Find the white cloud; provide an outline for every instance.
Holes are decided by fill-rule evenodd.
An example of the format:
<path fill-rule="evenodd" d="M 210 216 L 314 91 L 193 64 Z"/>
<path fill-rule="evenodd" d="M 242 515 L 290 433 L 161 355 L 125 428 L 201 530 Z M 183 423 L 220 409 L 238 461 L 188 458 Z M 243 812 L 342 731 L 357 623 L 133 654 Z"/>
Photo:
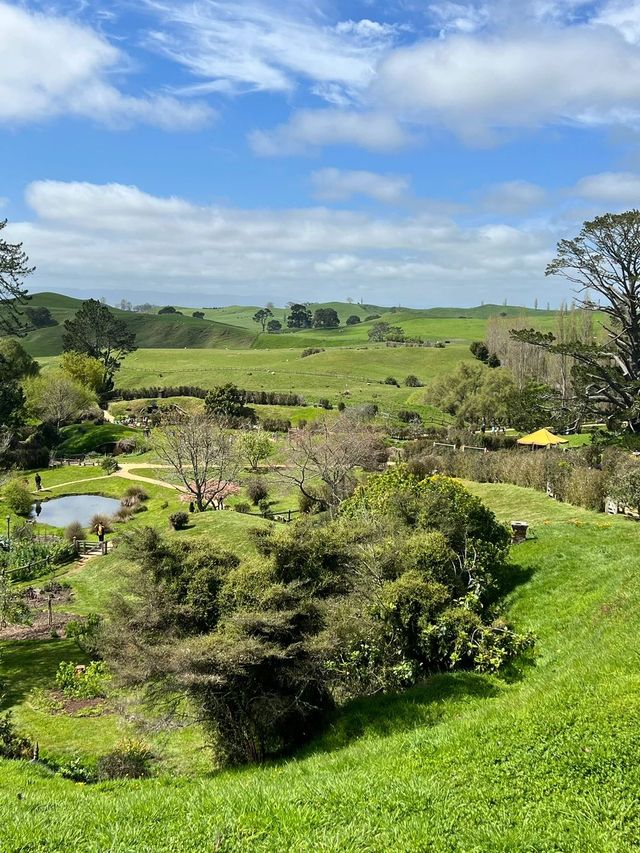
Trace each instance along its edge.
<path fill-rule="evenodd" d="M 549 123 L 572 122 L 587 125 L 615 123 L 640 124 L 640 53 L 625 42 L 619 34 L 608 28 L 579 27 L 538 29 L 528 33 L 470 36 L 454 35 L 441 40 L 432 40 L 394 51 L 380 66 L 374 90 L 389 111 L 415 121 L 443 126 L 472 141 L 487 141 L 495 129 L 538 126 Z"/>
<path fill-rule="evenodd" d="M 192 91 L 210 91 L 237 92 L 259 90 L 286 92 L 292 90 L 300 78 L 318 84 L 314 90 L 321 98 L 328 94 L 330 102 L 337 103 L 336 89 L 340 89 L 343 99 L 366 87 L 372 78 L 377 61 L 389 49 L 396 36 L 396 27 L 369 20 L 344 21 L 332 26 L 320 14 L 313 3 L 304 0 L 296 4 L 284 4 L 271 0 L 249 0 L 245 3 L 234 0 L 146 0 L 146 4 L 160 20 L 163 28 L 148 33 L 147 44 L 185 67 L 203 82 L 188 88 Z"/>
<path fill-rule="evenodd" d="M 409 180 L 405 177 L 396 175 L 383 175 L 361 170 L 342 170 L 334 168 L 326 168 L 314 172 L 311 176 L 315 197 L 321 200 L 332 201 L 345 201 L 356 195 L 363 195 L 388 204 L 401 204 L 407 200 L 410 190 Z"/>
<path fill-rule="evenodd" d="M 0 1 L 0 123 L 19 124 L 61 115 L 73 115 L 87 117 L 110 126 L 126 126 L 140 121 L 167 129 L 199 127 L 213 117 L 213 113 L 206 105 L 196 102 L 186 103 L 163 93 L 135 97 L 124 93 L 114 86 L 111 80 L 113 74 L 127 72 L 128 60 L 120 51 L 94 30 L 63 17 L 29 11 Z"/>
<path fill-rule="evenodd" d="M 640 174 L 628 172 L 606 172 L 585 177 L 577 183 L 571 193 L 590 200 L 599 202 L 640 208 Z"/>
<path fill-rule="evenodd" d="M 26 199 L 34 212 L 34 221 L 10 224 L 8 238 L 23 240 L 31 260 L 38 268 L 31 285 L 38 289 L 72 288 L 105 292 L 146 293 L 160 299 L 163 292 L 181 292 L 195 300 L 232 290 L 239 302 L 258 299 L 285 302 L 290 298 L 337 297 L 351 291 L 365 293 L 370 300 L 416 304 L 470 303 L 481 298 L 509 296 L 514 302 L 532 286 L 545 290 L 543 271 L 557 237 L 547 226 L 517 227 L 498 223 L 481 227 L 463 227 L 448 217 L 423 213 L 388 217 L 320 207 L 296 210 L 244 210 L 215 206 L 198 206 L 180 198 L 158 198 L 135 187 L 42 181 L 29 186 Z"/>
<path fill-rule="evenodd" d="M 604 4 L 595 18 L 596 22 L 612 27 L 620 32 L 629 43 L 636 44 L 640 41 L 640 0 L 612 0 Z"/>
<path fill-rule="evenodd" d="M 493 185 L 484 194 L 483 201 L 486 208 L 493 213 L 506 214 L 515 214 L 524 213 L 540 206 L 547 200 L 548 194 L 544 187 L 521 180 L 515 180 Z"/>
<path fill-rule="evenodd" d="M 390 114 L 357 112 L 337 109 L 319 110 L 302 110 L 293 114 L 288 122 L 268 131 L 261 130 L 250 133 L 249 140 L 254 152 L 262 156 L 278 156 L 313 153 L 316 148 L 327 145 L 355 145 L 374 151 L 393 151 L 411 143 L 411 137 Z"/>

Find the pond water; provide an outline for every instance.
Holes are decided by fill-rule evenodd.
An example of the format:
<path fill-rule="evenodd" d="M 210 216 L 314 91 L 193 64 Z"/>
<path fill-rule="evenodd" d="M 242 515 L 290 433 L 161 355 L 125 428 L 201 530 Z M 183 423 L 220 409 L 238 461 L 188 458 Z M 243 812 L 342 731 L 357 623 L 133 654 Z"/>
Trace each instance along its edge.
<path fill-rule="evenodd" d="M 35 504 L 32 509 L 32 516 L 37 522 L 63 528 L 72 522 L 78 522 L 83 526 L 87 526 L 94 515 L 98 513 L 112 515 L 120 506 L 120 500 L 96 495 L 75 495 L 55 499 Z"/>

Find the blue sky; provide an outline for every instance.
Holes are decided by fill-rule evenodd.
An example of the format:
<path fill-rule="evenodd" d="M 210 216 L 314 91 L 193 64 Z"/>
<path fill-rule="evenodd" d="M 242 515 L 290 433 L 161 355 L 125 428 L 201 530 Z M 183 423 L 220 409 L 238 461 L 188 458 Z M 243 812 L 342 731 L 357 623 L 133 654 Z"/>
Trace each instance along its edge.
<path fill-rule="evenodd" d="M 569 285 L 543 276 L 558 239 L 576 234 L 582 221 L 603 212 L 640 206 L 640 0 L 529 0 L 345 2 L 338 0 L 181 0 L 0 2 L 0 214 L 9 218 L 8 238 L 22 241 L 37 269 L 30 283 L 32 290 L 53 289 L 74 295 L 201 305 L 351 298 L 373 303 L 421 306 L 478 304 L 482 301 L 556 305 L 572 295 Z"/>

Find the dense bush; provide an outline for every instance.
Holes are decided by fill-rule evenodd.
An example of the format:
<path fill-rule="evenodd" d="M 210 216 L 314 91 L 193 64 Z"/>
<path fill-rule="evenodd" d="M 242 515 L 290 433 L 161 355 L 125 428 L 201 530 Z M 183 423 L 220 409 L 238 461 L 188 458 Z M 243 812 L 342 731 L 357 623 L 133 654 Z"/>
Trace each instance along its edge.
<path fill-rule="evenodd" d="M 334 407 L 333 406 L 331 402 L 328 398 L 319 398 L 317 406 L 326 410 L 330 410 Z"/>
<path fill-rule="evenodd" d="M 322 348 L 309 347 L 304 349 L 301 353 L 301 358 L 305 358 L 310 356 L 324 352 L 325 350 Z"/>
<path fill-rule="evenodd" d="M 13 512 L 20 516 L 26 517 L 30 515 L 33 504 L 33 498 L 29 490 L 26 485 L 18 479 L 14 479 L 5 485 L 3 489 L 3 497 L 6 504 Z"/>
<path fill-rule="evenodd" d="M 233 508 L 236 512 L 244 514 L 249 513 L 251 509 L 251 503 L 244 501 L 240 501 L 234 504 Z"/>
<path fill-rule="evenodd" d="M 423 384 L 416 375 L 408 375 L 405 379 L 404 383 L 406 387 L 422 387 Z"/>
<path fill-rule="evenodd" d="M 150 763 L 153 756 L 149 747 L 141 741 L 128 739 L 118 744 L 115 749 L 100 758 L 97 765 L 97 777 L 99 781 L 122 779 L 136 779 L 145 778 L 150 775 Z"/>
<path fill-rule="evenodd" d="M 257 506 L 261 500 L 266 499 L 269 493 L 268 486 L 264 478 L 260 477 L 254 477 L 246 483 L 246 491 L 249 498 L 253 504 Z"/>
<path fill-rule="evenodd" d="M 127 554 L 139 566 L 129 588 L 112 610 L 106 649 L 124 684 L 147 686 L 150 699 L 181 694 L 190 700 L 206 727 L 219 759 L 231 764 L 263 760 L 289 751 L 312 736 L 334 705 L 355 697 L 408 687 L 431 673 L 457 666 L 492 672 L 530 646 L 530 638 L 515 634 L 494 608 L 506 573 L 510 534 L 481 502 L 456 482 L 441 477 L 419 480 L 403 466 L 373 477 L 343 505 L 343 515 L 330 521 L 317 516 L 253 533 L 259 559 L 244 562 L 205 542 L 168 540 L 149 527 L 130 535 Z"/>
<path fill-rule="evenodd" d="M 290 419 L 280 418 L 264 418 L 262 421 L 262 427 L 265 431 L 272 432 L 281 432 L 285 433 L 289 431 L 292 425 Z"/>
<path fill-rule="evenodd" d="M 395 387 L 399 387 L 399 383 L 398 383 L 397 379 L 391 376 L 387 376 L 382 384 L 397 386 Z"/>
<path fill-rule="evenodd" d="M 111 474 L 118 470 L 118 464 L 114 458 L 110 456 L 106 456 L 100 463 L 101 467 L 107 474 Z"/>
<path fill-rule="evenodd" d="M 192 397 L 204 400 L 211 390 L 195 386 L 152 386 L 133 389 L 122 389 L 117 392 L 117 396 L 123 400 L 158 399 L 173 397 Z M 258 405 L 295 406 L 305 406 L 305 399 L 300 395 L 292 393 L 260 390 L 243 390 L 245 402 Z"/>
<path fill-rule="evenodd" d="M 169 516 L 169 522 L 171 527 L 175 530 L 182 530 L 188 525 L 189 521 L 189 513 L 182 511 L 177 512 L 173 513 Z"/>
<path fill-rule="evenodd" d="M 420 423 L 422 422 L 422 418 L 417 412 L 410 410 L 399 410 L 397 413 L 397 418 L 401 421 L 405 423 L 417 422 Z"/>

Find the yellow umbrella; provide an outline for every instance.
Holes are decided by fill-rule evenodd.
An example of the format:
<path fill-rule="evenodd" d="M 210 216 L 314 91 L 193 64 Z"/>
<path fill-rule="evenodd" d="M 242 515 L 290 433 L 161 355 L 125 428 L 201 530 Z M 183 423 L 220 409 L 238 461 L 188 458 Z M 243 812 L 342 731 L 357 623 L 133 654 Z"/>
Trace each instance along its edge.
<path fill-rule="evenodd" d="M 546 428 L 542 428 L 531 434 L 518 439 L 517 444 L 522 445 L 536 447 L 547 447 L 567 443 L 567 439 L 560 438 L 552 433 Z"/>

